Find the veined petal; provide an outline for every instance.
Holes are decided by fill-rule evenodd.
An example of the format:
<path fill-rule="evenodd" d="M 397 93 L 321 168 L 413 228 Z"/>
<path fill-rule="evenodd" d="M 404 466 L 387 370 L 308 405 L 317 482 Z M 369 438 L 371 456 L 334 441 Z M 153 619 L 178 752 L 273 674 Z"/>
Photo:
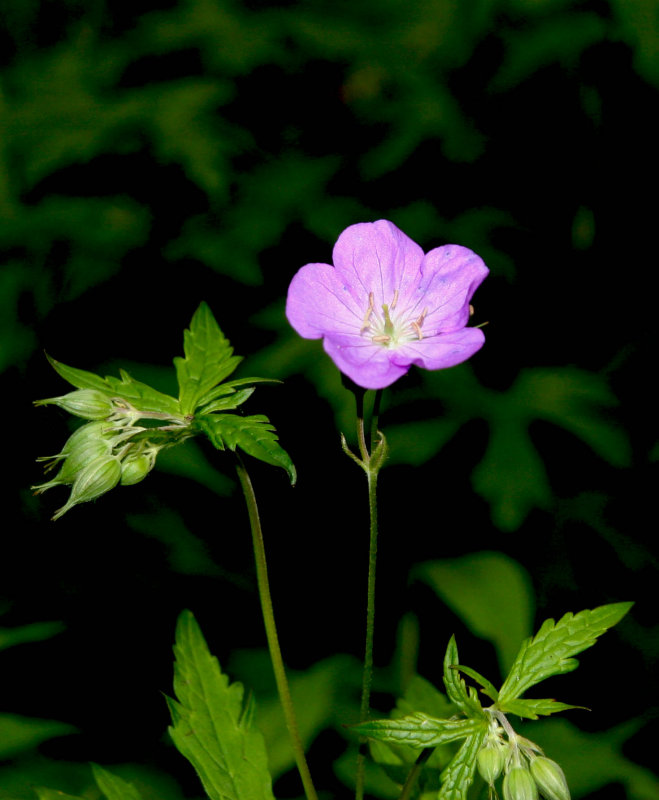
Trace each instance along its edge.
<path fill-rule="evenodd" d="M 473 327 L 428 337 L 421 340 L 408 342 L 391 351 L 391 358 L 394 363 L 401 366 L 413 364 L 429 370 L 434 370 L 451 367 L 463 362 L 480 349 L 484 343 L 485 337 L 482 329 Z"/>
<path fill-rule="evenodd" d="M 476 289 L 487 275 L 489 271 L 479 256 L 469 249 L 458 245 L 447 245 L 431 250 L 424 258 L 421 269 L 423 277 L 417 289 L 416 307 L 421 312 L 425 307 L 427 311 L 424 322 L 424 328 L 429 334 L 459 330 L 467 324 L 469 317 L 469 303 Z"/>
<path fill-rule="evenodd" d="M 333 251 L 333 261 L 337 272 L 344 284 L 354 291 L 356 300 L 373 292 L 375 305 L 378 309 L 384 304 L 391 304 L 397 291 L 397 302 L 404 303 L 420 281 L 423 250 L 392 223 L 384 219 L 373 223 L 359 223 L 346 228 L 339 237 Z"/>
<path fill-rule="evenodd" d="M 360 337 L 326 337 L 323 343 L 324 349 L 339 369 L 356 383 L 366 389 L 380 389 L 388 386 L 408 371 L 409 365 L 402 365 L 393 363 L 387 351 L 377 345 L 366 343 Z"/>
<path fill-rule="evenodd" d="M 299 270 L 292 280 L 288 292 L 286 307 L 286 316 L 291 325 L 302 337 L 314 339 L 319 338 L 330 332 L 358 333 L 362 322 L 367 299 L 363 298 L 361 306 L 356 300 L 353 292 L 339 280 L 335 268 L 326 264 L 308 264 Z"/>

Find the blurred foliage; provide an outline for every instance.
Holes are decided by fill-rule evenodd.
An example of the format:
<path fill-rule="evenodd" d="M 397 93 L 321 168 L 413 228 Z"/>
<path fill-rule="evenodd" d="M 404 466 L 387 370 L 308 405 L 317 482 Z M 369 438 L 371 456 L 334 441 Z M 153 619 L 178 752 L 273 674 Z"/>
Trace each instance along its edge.
<path fill-rule="evenodd" d="M 46 421 L 29 401 L 58 392 L 41 351 L 92 370 L 112 373 L 114 360 L 131 361 L 130 372 L 167 392 L 163 368 L 178 347 L 179 334 L 201 299 L 242 353 L 251 353 L 242 373 L 286 378 L 286 386 L 268 390 L 269 414 L 301 474 L 295 492 L 256 472 L 285 645 L 314 765 L 337 798 L 350 782 L 355 759 L 346 755 L 342 724 L 356 709 L 353 656 L 360 653 L 359 478 L 343 462 L 331 416 L 351 436 L 352 399 L 319 343 L 300 340 L 285 323 L 283 299 L 292 274 L 305 262 L 330 260 L 332 243 L 346 225 L 382 217 L 392 220 L 427 249 L 451 240 L 475 249 L 493 270 L 476 297 L 476 323 L 488 321 L 486 347 L 469 364 L 441 373 L 412 372 L 385 396 L 381 423 L 391 444 L 391 463 L 381 476 L 380 672 L 375 701 L 402 695 L 417 670 L 436 683 L 432 668 L 454 625 L 485 638 L 478 655 L 505 664 L 534 607 L 539 614 L 637 599 L 632 618 L 624 623 L 598 675 L 591 661 L 574 691 L 593 707 L 586 733 L 562 719 L 546 721 L 547 745 L 565 763 L 575 797 L 622 786 L 633 800 L 658 796 L 649 742 L 656 740 L 657 618 L 653 614 L 659 556 L 650 529 L 656 515 L 657 437 L 647 366 L 656 357 L 649 315 L 643 315 L 647 277 L 655 260 L 653 205 L 644 198 L 656 164 L 659 19 L 655 0 L 3 0 L 0 26 L 0 379 L 9 434 L 23 433 L 12 448 L 0 555 L 8 627 L 0 632 L 0 646 L 24 641 L 32 643 L 1 653 L 8 677 L 0 694 L 4 725 L 14 743 L 25 742 L 0 765 L 0 787 L 6 796 L 35 799 L 30 784 L 97 799 L 91 770 L 81 762 L 118 763 L 117 772 L 147 799 L 194 797 L 201 790 L 184 771 L 170 779 L 171 748 L 157 742 L 167 722 L 160 692 L 169 691 L 172 625 L 181 608 L 192 606 L 219 648 L 237 649 L 235 672 L 247 685 L 254 684 L 280 796 L 295 796 L 272 687 L 266 687 L 244 509 L 234 502 L 230 459 L 216 458 L 193 443 L 164 458 L 158 475 L 120 500 L 101 501 L 52 529 L 47 511 L 25 488 L 36 482 L 33 458 L 65 440 L 64 419 Z M 374 793 L 393 797 L 393 783 L 375 764 L 369 766 Z M 622 672 L 638 677 L 627 683 L 624 702 L 601 699 Z M 5 726 L 62 719 L 29 739 Z M 67 633 L 37 619 L 64 619 Z M 215 504 L 223 502 L 223 524 L 217 534 Z M 75 728 L 88 734 L 42 741 Z M 396 648 L 396 624 L 410 623 Z M 133 709 L 130 726 L 118 709 Z M 40 680 L 26 680 L 37 662 Z"/>

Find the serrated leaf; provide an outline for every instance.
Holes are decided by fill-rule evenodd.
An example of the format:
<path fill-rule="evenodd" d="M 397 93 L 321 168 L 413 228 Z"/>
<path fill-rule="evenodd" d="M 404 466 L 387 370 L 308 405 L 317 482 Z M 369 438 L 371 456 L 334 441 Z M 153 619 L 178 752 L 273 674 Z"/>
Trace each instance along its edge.
<path fill-rule="evenodd" d="M 494 701 L 498 700 L 498 693 L 492 683 L 475 670 L 469 667 L 461 665 L 458 665 L 452 668 L 456 669 L 472 678 L 474 680 L 481 686 L 484 693 Z"/>
<path fill-rule="evenodd" d="M 536 635 L 523 643 L 509 674 L 499 692 L 499 703 L 503 706 L 511 700 L 518 698 L 530 687 L 553 675 L 570 672 L 578 666 L 578 662 L 572 656 L 592 646 L 598 637 L 615 624 L 627 613 L 633 604 L 629 603 L 618 603 L 602 606 L 592 610 L 585 610 L 575 615 L 568 612 L 556 624 L 552 618 L 545 621 Z"/>
<path fill-rule="evenodd" d="M 390 719 L 370 720 L 351 727 L 352 730 L 361 735 L 391 744 L 404 744 L 419 749 L 434 747 L 468 737 L 488 726 L 484 719 L 436 719 L 420 712 L 417 712 L 398 719 Z"/>
<path fill-rule="evenodd" d="M 208 414 L 219 411 L 226 411 L 235 409 L 244 403 L 255 391 L 255 387 L 250 387 L 245 389 L 230 392 L 223 396 L 217 398 L 206 405 L 202 405 L 199 410 L 198 414 Z"/>
<path fill-rule="evenodd" d="M 481 747 L 487 733 L 487 724 L 482 724 L 480 728 L 465 740 L 457 753 L 443 772 L 441 777 L 442 783 L 437 800 L 466 800 L 467 792 L 472 783 L 476 766 L 476 756 Z"/>
<path fill-rule="evenodd" d="M 98 787 L 103 793 L 108 800 L 142 800 L 141 795 L 137 789 L 130 783 L 96 764 L 91 764 L 95 781 Z"/>
<path fill-rule="evenodd" d="M 459 709 L 469 716 L 485 717 L 485 715 L 478 699 L 474 693 L 468 693 L 466 686 L 457 669 L 459 662 L 457 644 L 453 635 L 448 644 L 444 660 L 444 671 L 443 678 L 448 697 Z"/>
<path fill-rule="evenodd" d="M 296 470 L 290 457 L 280 445 L 274 427 L 264 415 L 243 416 L 226 414 L 212 414 L 197 417 L 196 422 L 200 429 L 205 432 L 214 446 L 221 450 L 228 448 L 234 452 L 237 446 L 253 457 L 272 465 L 281 467 L 287 471 L 291 484 L 294 485 L 296 480 Z"/>
<path fill-rule="evenodd" d="M 503 712 L 507 714 L 513 714 L 520 717 L 534 720 L 539 718 L 539 716 L 547 716 L 561 711 L 578 708 L 583 709 L 586 707 L 567 704 L 551 699 L 517 699 L 508 701 L 504 704 L 498 703 L 498 708 Z"/>
<path fill-rule="evenodd" d="M 191 762 L 200 778 L 210 800 L 274 800 L 263 737 L 253 724 L 251 713 L 245 713 L 242 684 L 229 682 L 228 677 L 221 672 L 217 659 L 211 655 L 201 632 L 192 614 L 185 610 L 180 616 L 176 629 L 174 689 L 178 702 L 173 700 L 169 702 L 173 723 L 169 730 L 177 749 Z"/>
<path fill-rule="evenodd" d="M 93 373 L 66 365 L 47 355 L 48 360 L 60 376 L 77 388 L 92 388 L 103 392 L 110 397 L 120 396 L 142 411 L 149 413 L 161 413 L 178 420 L 182 417 L 178 401 L 174 398 L 151 387 L 133 378 L 124 370 L 120 370 L 121 379 L 111 376 L 101 377 Z"/>
<path fill-rule="evenodd" d="M 189 328 L 184 331 L 184 358 L 176 357 L 174 361 L 179 385 L 179 396 L 181 411 L 185 416 L 194 413 L 202 400 L 208 402 L 207 394 L 234 371 L 242 359 L 233 355 L 233 349 L 221 330 L 207 304 L 202 302 L 193 316 Z"/>

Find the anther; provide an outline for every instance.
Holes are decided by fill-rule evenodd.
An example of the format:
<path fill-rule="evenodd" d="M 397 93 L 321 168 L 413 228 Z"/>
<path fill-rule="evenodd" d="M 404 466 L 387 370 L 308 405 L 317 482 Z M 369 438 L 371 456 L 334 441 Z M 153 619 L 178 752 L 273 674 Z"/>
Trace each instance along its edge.
<path fill-rule="evenodd" d="M 372 337 L 372 342 L 377 343 L 387 343 L 391 341 L 391 337 L 387 335 L 378 335 Z"/>
<path fill-rule="evenodd" d="M 369 292 L 369 303 L 362 325 L 360 329 L 360 333 L 365 332 L 369 328 L 370 322 L 370 317 L 374 310 L 374 296 L 373 292 Z"/>
<path fill-rule="evenodd" d="M 474 306 L 471 304 L 469 304 L 469 314 L 471 317 L 474 313 Z"/>
<path fill-rule="evenodd" d="M 395 289 L 393 299 L 390 305 L 390 309 L 393 310 L 395 307 L 397 303 L 399 295 L 399 293 L 398 289 Z"/>
<path fill-rule="evenodd" d="M 423 339 L 423 336 L 419 322 L 411 322 L 411 326 L 414 330 L 419 340 Z"/>

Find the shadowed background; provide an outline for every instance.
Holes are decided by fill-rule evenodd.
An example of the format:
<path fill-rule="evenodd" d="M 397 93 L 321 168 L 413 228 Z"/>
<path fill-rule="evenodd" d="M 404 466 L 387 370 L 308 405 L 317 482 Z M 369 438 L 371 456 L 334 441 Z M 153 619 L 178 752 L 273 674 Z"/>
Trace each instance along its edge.
<path fill-rule="evenodd" d="M 436 684 L 447 638 L 456 631 L 464 660 L 496 681 L 501 650 L 486 641 L 466 606 L 480 585 L 510 586 L 495 627 L 518 626 L 522 637 L 541 619 L 614 601 L 637 600 L 632 615 L 585 656 L 581 671 L 555 682 L 558 698 L 594 709 L 568 716 L 600 749 L 587 756 L 594 779 L 575 778 L 574 795 L 659 798 L 655 764 L 657 659 L 656 413 L 646 381 L 656 360 L 651 315 L 656 203 L 647 199 L 656 178 L 659 21 L 653 0 L 530 0 L 303 2 L 97 2 L 3 0 L 0 32 L 0 359 L 5 437 L 4 519 L 0 559 L 0 604 L 6 630 L 49 621 L 59 625 L 24 629 L 27 643 L 2 652 L 0 790 L 31 798 L 30 783 L 81 793 L 91 784 L 86 761 L 127 765 L 125 774 L 143 780 L 145 798 L 198 797 L 196 778 L 163 737 L 168 718 L 161 692 L 171 692 L 171 640 L 178 611 L 191 607 L 222 663 L 269 701 L 269 670 L 251 650 L 263 646 L 248 529 L 229 456 L 195 444 L 162 455 L 146 483 L 119 489 L 50 523 L 66 493 L 32 497 L 29 487 L 42 479 L 34 457 L 58 452 L 70 429 L 63 411 L 32 408 L 32 400 L 67 391 L 42 354 L 105 375 L 124 367 L 141 380 L 174 392 L 171 358 L 182 352 L 182 331 L 203 299 L 244 361 L 238 374 L 284 379 L 282 387 L 259 387 L 245 411 L 268 414 L 300 473 L 294 490 L 281 472 L 257 463 L 251 469 L 261 507 L 284 653 L 294 670 L 305 670 L 338 652 L 361 655 L 367 545 L 366 499 L 362 476 L 340 451 L 338 429 L 352 436 L 353 401 L 319 343 L 298 339 L 282 312 L 289 280 L 305 262 L 328 262 L 338 234 L 351 223 L 389 218 L 427 250 L 451 241 L 475 249 L 492 270 L 475 297 L 475 323 L 487 321 L 485 347 L 468 364 L 440 373 L 411 372 L 386 393 L 381 425 L 391 443 L 391 462 L 381 475 L 381 531 L 376 660 L 382 671 L 376 702 L 384 713 L 413 665 Z M 349 796 L 339 723 L 355 706 L 350 667 L 332 662 L 319 669 L 311 696 L 335 698 L 308 723 L 319 734 L 310 762 L 334 797 Z M 501 572 L 472 570 L 474 562 L 433 562 L 494 550 Z M 283 753 L 277 796 L 294 797 L 299 790 Z M 30 726 L 27 716 L 75 725 L 77 734 L 63 728 Z"/>

